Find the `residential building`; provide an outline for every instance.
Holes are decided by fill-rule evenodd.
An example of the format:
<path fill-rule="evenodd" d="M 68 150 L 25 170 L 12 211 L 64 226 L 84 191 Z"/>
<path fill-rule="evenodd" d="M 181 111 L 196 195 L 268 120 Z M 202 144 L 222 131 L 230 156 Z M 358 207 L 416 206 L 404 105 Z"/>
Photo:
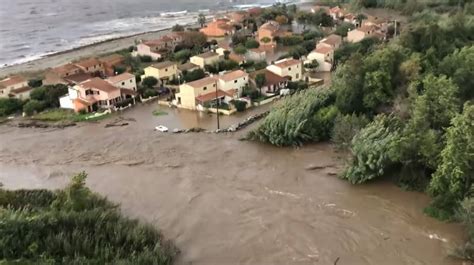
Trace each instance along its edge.
<path fill-rule="evenodd" d="M 179 65 L 178 66 L 178 72 L 182 74 L 182 73 L 186 72 L 190 72 L 201 68 L 199 66 L 189 62 L 186 62 L 186 63 Z"/>
<path fill-rule="evenodd" d="M 32 89 L 32 88 L 28 86 L 28 81 L 22 77 L 20 76 L 11 76 L 9 77 L 4 79 L 0 81 L 0 98 L 4 98 L 13 97 L 20 99 L 25 99 L 29 98 L 30 93 Z"/>
<path fill-rule="evenodd" d="M 276 45 L 275 37 L 283 35 L 283 31 L 280 28 L 280 26 L 278 22 L 274 21 L 269 21 L 265 23 L 258 29 L 257 36 L 257 40 L 259 41 L 260 45 Z"/>
<path fill-rule="evenodd" d="M 344 10 L 338 6 L 336 6 L 334 7 L 329 9 L 329 15 L 335 20 L 339 20 L 344 18 Z"/>
<path fill-rule="evenodd" d="M 99 61 L 103 64 L 104 70 L 106 76 L 113 76 L 116 74 L 115 71 L 115 67 L 122 66 L 124 65 L 125 58 L 123 55 L 117 54 L 112 54 L 107 56 L 99 58 Z"/>
<path fill-rule="evenodd" d="M 51 69 L 50 72 L 61 78 L 68 76 L 77 74 L 82 73 L 84 73 L 84 71 L 80 68 L 74 64 L 70 63 L 57 67 Z"/>
<path fill-rule="evenodd" d="M 173 52 L 177 45 L 179 45 L 183 40 L 182 33 L 174 32 L 161 37 L 157 39 L 145 41 L 137 45 L 137 51 L 133 54 L 140 56 L 150 56 L 154 60 L 161 58 L 166 54 L 170 52 Z"/>
<path fill-rule="evenodd" d="M 357 20 L 356 16 L 351 13 L 348 13 L 344 15 L 343 21 L 347 23 L 350 23 L 356 26 L 357 27 L 361 26 L 359 25 L 359 21 Z"/>
<path fill-rule="evenodd" d="M 218 89 L 222 90 L 236 97 L 241 97 L 244 88 L 249 82 L 249 74 L 241 70 L 236 70 L 232 71 L 218 75 L 214 76 L 217 80 Z"/>
<path fill-rule="evenodd" d="M 276 74 L 281 77 L 287 77 L 291 81 L 298 81 L 302 80 L 303 76 L 302 62 L 300 60 L 292 59 L 285 59 L 275 62 L 275 64 L 267 66 L 267 70 L 268 70 Z"/>
<path fill-rule="evenodd" d="M 101 61 L 100 61 L 96 58 L 86 58 L 88 59 L 81 60 L 75 63 L 76 66 L 80 68 L 83 72 L 102 76 L 105 74 L 104 67 Z"/>
<path fill-rule="evenodd" d="M 360 27 L 348 32 L 347 41 L 350 42 L 359 42 L 364 39 L 368 37 L 376 37 L 382 39 L 383 39 L 385 35 L 377 29 L 379 28 L 375 26 L 362 26 Z"/>
<path fill-rule="evenodd" d="M 235 53 L 230 53 L 229 55 L 229 59 L 239 64 L 240 65 L 246 62 L 246 59 L 244 55 L 237 54 Z"/>
<path fill-rule="evenodd" d="M 216 19 L 213 21 L 209 23 L 203 28 L 199 30 L 208 37 L 223 37 L 234 34 L 235 30 L 234 26 L 231 24 L 230 20 L 220 18 L 222 19 Z"/>
<path fill-rule="evenodd" d="M 286 88 L 287 82 L 288 84 L 288 79 L 284 77 L 282 77 L 268 70 L 264 69 L 250 73 L 250 82 L 253 86 L 261 91 L 261 93 L 267 96 L 277 94 L 281 91 L 279 90 Z M 255 79 L 258 74 L 264 74 L 265 76 L 265 84 L 260 88 L 258 88 Z"/>
<path fill-rule="evenodd" d="M 229 19 L 232 24 L 237 24 L 239 25 L 243 23 L 245 19 L 249 17 L 249 13 L 245 11 L 241 10 L 239 11 L 232 12 L 228 14 L 227 13 L 227 18 Z"/>
<path fill-rule="evenodd" d="M 160 81 L 164 84 L 166 80 L 167 81 L 171 80 L 176 77 L 177 77 L 178 71 L 178 66 L 176 62 L 167 61 L 163 61 L 165 62 L 156 63 L 149 66 L 144 69 L 145 74 L 143 75 L 142 76 L 142 80 L 147 77 L 151 76 L 154 77 Z"/>
<path fill-rule="evenodd" d="M 342 44 L 343 41 L 341 36 L 334 34 L 332 34 L 328 36 L 320 41 L 319 42 L 317 45 L 318 46 L 327 46 L 335 50 L 339 48 Z"/>
<path fill-rule="evenodd" d="M 221 59 L 221 57 L 218 53 L 212 52 L 207 52 L 192 57 L 190 58 L 190 62 L 204 69 L 205 65 L 211 65 L 217 62 Z"/>
<path fill-rule="evenodd" d="M 93 77 L 92 74 L 88 73 L 77 73 L 79 74 L 70 75 L 63 78 L 61 79 L 63 80 L 67 83 L 64 84 L 78 84 L 83 82 Z"/>
<path fill-rule="evenodd" d="M 112 107 L 123 100 L 121 89 L 100 78 L 95 77 L 74 86 L 70 86 L 68 90 L 68 94 L 60 98 L 60 104 L 61 108 L 72 109 L 77 112 L 84 110 L 84 111 L 89 112 L 98 110 L 100 108 L 108 109 Z"/>
<path fill-rule="evenodd" d="M 309 64 L 313 62 L 315 59 L 318 63 L 318 67 L 313 70 L 320 72 L 327 72 L 331 71 L 333 66 L 334 60 L 334 49 L 331 47 L 323 45 L 319 46 L 309 54 L 308 53 L 307 59 L 304 64 Z"/>
<path fill-rule="evenodd" d="M 261 47 L 257 48 L 249 49 L 246 55 L 246 57 L 248 60 L 257 61 L 262 61 L 266 59 L 266 50 L 262 48 L 264 47 Z"/>
<path fill-rule="evenodd" d="M 217 82 L 216 78 L 210 77 L 206 77 L 192 82 L 182 84 L 179 88 L 179 93 L 176 94 L 176 98 L 178 107 L 194 110 L 196 109 L 198 105 L 202 105 L 208 102 L 212 101 L 221 100 L 227 96 L 230 97 L 231 95 L 221 90 L 217 90 Z"/>
<path fill-rule="evenodd" d="M 115 76 L 112 76 L 106 79 L 109 83 L 116 87 L 130 90 L 137 91 L 136 78 L 133 74 L 125 72 L 125 73 L 120 74 Z"/>
<path fill-rule="evenodd" d="M 215 50 L 215 52 L 221 56 L 224 56 L 226 51 L 230 51 L 231 50 L 229 42 L 225 40 L 221 40 L 223 41 L 219 41 Z"/>

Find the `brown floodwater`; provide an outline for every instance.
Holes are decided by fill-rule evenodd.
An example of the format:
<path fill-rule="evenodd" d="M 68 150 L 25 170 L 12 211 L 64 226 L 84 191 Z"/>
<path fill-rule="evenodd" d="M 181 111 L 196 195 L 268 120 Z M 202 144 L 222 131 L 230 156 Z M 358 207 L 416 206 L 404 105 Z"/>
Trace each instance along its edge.
<path fill-rule="evenodd" d="M 160 228 L 165 236 L 175 242 L 182 252 L 176 264 L 333 264 L 339 258 L 338 265 L 379 264 L 463 264 L 447 257 L 448 251 L 463 240 L 463 228 L 456 224 L 447 224 L 425 216 L 421 211 L 429 202 L 429 198 L 421 193 L 403 191 L 386 180 L 359 186 L 353 186 L 334 176 L 343 166 L 342 160 L 329 144 L 313 145 L 298 149 L 282 148 L 238 140 L 244 132 L 220 135 L 202 133 L 177 135 L 154 132 L 152 128 L 159 122 L 169 126 L 212 125 L 215 117 L 196 117 L 195 113 L 169 111 L 168 115 L 155 117 L 150 114 L 157 105 L 139 107 L 124 113 L 124 117 L 136 119 L 128 127 L 104 128 L 105 121 L 63 129 L 22 129 L 5 125 L 0 126 L 0 182 L 7 188 L 59 188 L 68 183 L 68 177 L 83 170 L 90 174 L 86 184 L 95 191 L 120 204 L 124 213 L 155 225 Z M 308 166 L 321 166 L 321 169 L 307 170 Z M 222 121 L 230 124 L 233 117 Z"/>

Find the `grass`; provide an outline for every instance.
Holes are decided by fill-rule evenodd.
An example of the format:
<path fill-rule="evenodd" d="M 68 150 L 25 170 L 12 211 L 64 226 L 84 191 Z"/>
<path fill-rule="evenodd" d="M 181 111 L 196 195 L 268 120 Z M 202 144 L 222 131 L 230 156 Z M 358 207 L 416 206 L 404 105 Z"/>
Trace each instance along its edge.
<path fill-rule="evenodd" d="M 74 122 L 86 122 L 102 120 L 111 116 L 111 114 L 105 114 L 105 115 L 88 119 L 86 118 L 93 115 L 89 113 L 83 114 L 74 113 L 73 111 L 62 109 L 51 109 L 53 110 L 48 110 L 35 115 L 31 118 L 34 120 L 49 122 L 59 122 L 63 121 Z"/>
<path fill-rule="evenodd" d="M 169 114 L 165 111 L 157 109 L 158 110 L 155 110 L 151 113 L 155 116 L 160 116 Z"/>

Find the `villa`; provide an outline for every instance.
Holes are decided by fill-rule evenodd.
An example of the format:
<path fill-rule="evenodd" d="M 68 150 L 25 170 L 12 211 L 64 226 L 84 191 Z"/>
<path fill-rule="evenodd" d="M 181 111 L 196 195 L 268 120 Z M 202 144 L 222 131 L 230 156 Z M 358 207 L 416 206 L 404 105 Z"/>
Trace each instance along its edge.
<path fill-rule="evenodd" d="M 332 34 L 328 36 L 320 41 L 319 42 L 317 45 L 318 46 L 326 46 L 330 47 L 335 50 L 339 48 L 342 44 L 343 41 L 341 36 L 334 34 Z"/>
<path fill-rule="evenodd" d="M 351 43 L 359 42 L 364 39 L 370 37 L 375 37 L 380 39 L 384 39 L 386 35 L 382 33 L 377 26 L 362 26 L 360 27 L 348 32 L 347 39 L 348 42 L 353 42 Z"/>
<path fill-rule="evenodd" d="M 128 89 L 133 91 L 137 91 L 137 88 L 136 79 L 135 75 L 126 72 L 119 75 L 110 77 L 105 80 L 115 87 L 116 87 L 124 89 Z"/>
<path fill-rule="evenodd" d="M 335 20 L 339 20 L 344 18 L 344 10 L 338 6 L 336 6 L 334 7 L 329 9 L 329 15 Z"/>
<path fill-rule="evenodd" d="M 217 90 L 217 80 L 212 77 L 206 77 L 202 79 L 180 85 L 179 89 L 179 93 L 176 94 L 176 98 L 178 107 L 187 109 L 196 110 L 198 105 L 207 102 L 216 100 L 218 98 L 220 99 L 231 96 L 221 90 Z"/>
<path fill-rule="evenodd" d="M 166 35 L 154 40 L 145 41 L 137 45 L 137 51 L 133 54 L 140 56 L 150 56 L 154 60 L 160 59 L 166 54 L 173 51 L 176 47 L 178 45 L 183 41 L 181 34 L 177 33 L 173 33 Z"/>
<path fill-rule="evenodd" d="M 82 60 L 75 63 L 75 65 L 83 71 L 83 72 L 92 74 L 98 76 L 103 76 L 105 73 L 104 67 L 102 63 L 102 62 L 95 58 L 89 58 Z"/>
<path fill-rule="evenodd" d="M 0 81 L 0 98 L 5 98 L 12 97 L 20 99 L 25 99 L 29 98 L 32 88 L 28 86 L 28 81 L 22 77 L 20 76 L 11 76 L 7 78 Z"/>
<path fill-rule="evenodd" d="M 60 104 L 61 108 L 72 109 L 76 112 L 83 111 L 90 112 L 98 110 L 100 108 L 105 109 L 109 109 L 123 100 L 121 89 L 112 85 L 108 82 L 99 78 L 95 77 L 74 86 L 70 86 L 68 90 L 68 94 L 60 98 Z"/>
<path fill-rule="evenodd" d="M 255 80 L 256 76 L 260 74 L 264 74 L 265 76 L 265 84 L 261 87 L 261 93 L 266 96 L 278 94 L 280 90 L 286 88 L 287 82 L 288 84 L 288 79 L 280 76 L 268 70 L 264 69 L 250 73 L 250 82 L 255 88 L 260 89 L 260 88 L 258 88 Z"/>
<path fill-rule="evenodd" d="M 249 74 L 241 70 L 232 71 L 218 75 L 213 76 L 217 81 L 218 89 L 222 90 L 234 96 L 239 97 L 241 96 L 244 88 L 249 82 Z"/>
<path fill-rule="evenodd" d="M 260 44 L 261 45 L 276 45 L 275 37 L 285 36 L 287 35 L 291 35 L 291 33 L 283 31 L 280 27 L 279 23 L 275 21 L 268 21 L 259 28 L 257 33 L 257 37 Z"/>
<path fill-rule="evenodd" d="M 163 84 L 167 81 L 171 80 L 177 77 L 178 71 L 178 66 L 176 62 L 167 61 L 163 61 L 165 62 L 156 63 L 149 66 L 144 69 L 144 75 L 142 75 L 142 80 L 147 77 L 154 77 L 159 80 Z"/>
<path fill-rule="evenodd" d="M 111 76 L 115 75 L 115 67 L 124 65 L 125 57 L 119 54 L 112 54 L 107 56 L 99 58 L 99 60 L 102 64 L 104 68 L 105 75 L 107 76 Z"/>
<path fill-rule="evenodd" d="M 222 19 L 217 19 L 211 22 L 205 27 L 200 29 L 200 31 L 208 37 L 223 37 L 234 34 L 235 30 L 234 26 L 231 24 L 230 20 L 220 18 Z"/>
<path fill-rule="evenodd" d="M 313 70 L 320 72 L 329 72 L 332 70 L 334 59 L 334 50 L 331 46 L 318 45 L 316 49 L 311 52 L 307 57 L 305 64 L 309 64 L 313 62 L 315 59 L 318 63 L 318 67 Z"/>
<path fill-rule="evenodd" d="M 303 79 L 302 63 L 300 60 L 292 59 L 284 59 L 279 61 L 275 62 L 275 64 L 267 66 L 267 68 L 266 69 L 281 77 L 283 77 L 287 78 L 291 81 L 299 81 Z"/>
<path fill-rule="evenodd" d="M 205 65 L 211 65 L 217 62 L 221 59 L 221 57 L 218 53 L 212 52 L 207 52 L 192 57 L 190 58 L 190 62 L 196 65 L 197 65 L 203 69 L 204 69 Z"/>

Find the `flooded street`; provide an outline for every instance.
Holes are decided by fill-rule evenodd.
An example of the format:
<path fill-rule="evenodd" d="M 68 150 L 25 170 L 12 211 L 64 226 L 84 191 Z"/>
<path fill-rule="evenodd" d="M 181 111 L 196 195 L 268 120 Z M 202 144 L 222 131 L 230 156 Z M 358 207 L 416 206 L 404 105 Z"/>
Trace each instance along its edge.
<path fill-rule="evenodd" d="M 177 264 L 333 264 L 339 258 L 338 265 L 381 264 L 419 264 L 434 265 L 463 263 L 447 258 L 448 250 L 463 240 L 463 230 L 459 225 L 442 223 L 423 215 L 422 210 L 430 201 L 424 194 L 403 191 L 389 182 L 381 182 L 360 186 L 353 186 L 333 175 L 341 170 L 343 163 L 329 144 L 320 144 L 299 149 L 281 148 L 238 140 L 245 132 L 218 135 L 201 133 L 176 135 L 153 132 L 153 127 L 161 123 L 171 129 L 189 125 L 212 129 L 215 124 L 215 116 L 196 118 L 197 114 L 164 108 L 168 115 L 154 116 L 150 113 L 157 107 L 155 103 L 125 112 L 123 116 L 137 120 L 124 127 L 104 128 L 105 121 L 63 129 L 22 129 L 5 125 L 0 126 L 0 182 L 7 188 L 59 188 L 68 183 L 68 176 L 83 170 L 89 173 L 87 185 L 115 202 L 120 203 L 125 214 L 154 224 L 182 250 Z M 242 117 L 234 116 L 223 119 L 223 128 L 250 115 L 246 113 Z"/>

